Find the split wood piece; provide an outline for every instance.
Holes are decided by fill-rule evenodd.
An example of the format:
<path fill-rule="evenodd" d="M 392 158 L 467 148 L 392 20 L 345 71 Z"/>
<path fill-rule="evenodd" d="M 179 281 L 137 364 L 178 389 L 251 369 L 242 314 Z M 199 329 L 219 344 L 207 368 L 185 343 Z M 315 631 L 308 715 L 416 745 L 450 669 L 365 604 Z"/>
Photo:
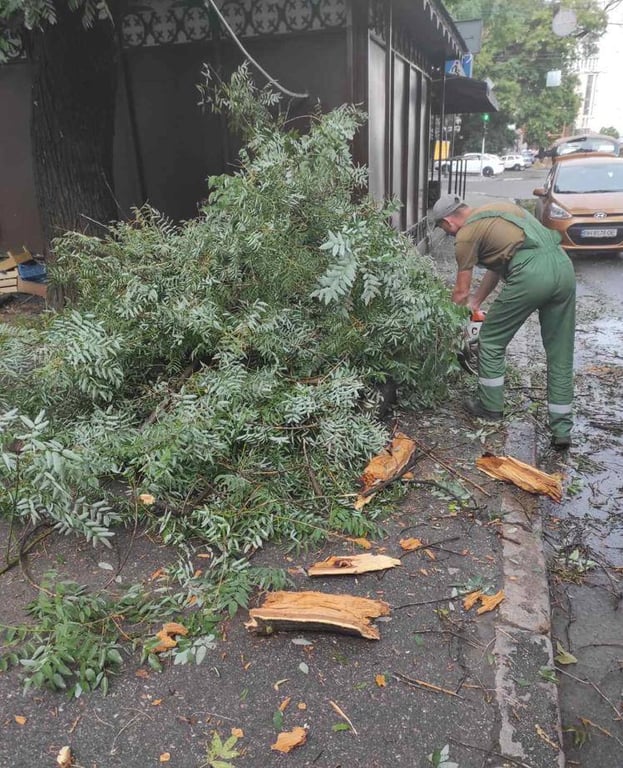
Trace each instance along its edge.
<path fill-rule="evenodd" d="M 511 483 L 533 494 L 547 495 L 555 501 L 560 503 L 562 496 L 562 485 L 560 476 L 556 474 L 548 474 L 539 470 L 533 466 L 520 461 L 512 457 L 498 456 L 486 453 L 480 458 L 476 460 L 476 466 L 483 472 L 491 477 Z"/>
<path fill-rule="evenodd" d="M 400 432 L 396 432 L 389 445 L 379 454 L 371 459 L 360 478 L 360 482 L 363 487 L 356 499 L 354 506 L 358 511 L 369 502 L 375 493 L 401 477 L 409 470 L 416 448 L 415 442 L 406 435 Z"/>
<path fill-rule="evenodd" d="M 374 555 L 367 553 L 356 555 L 332 556 L 323 561 L 316 563 L 308 568 L 307 572 L 309 576 L 354 575 L 369 572 L 384 570 L 396 567 L 402 565 L 401 560 L 384 555 Z"/>
<path fill-rule="evenodd" d="M 249 611 L 250 620 L 244 625 L 250 630 L 260 634 L 270 634 L 275 630 L 323 630 L 358 636 L 368 639 L 378 640 L 380 637 L 378 629 L 370 623 L 370 619 L 388 615 L 390 611 L 388 604 L 382 601 L 348 595 L 328 594 L 310 591 L 298 592 L 279 591 L 268 594 L 262 606 Z"/>

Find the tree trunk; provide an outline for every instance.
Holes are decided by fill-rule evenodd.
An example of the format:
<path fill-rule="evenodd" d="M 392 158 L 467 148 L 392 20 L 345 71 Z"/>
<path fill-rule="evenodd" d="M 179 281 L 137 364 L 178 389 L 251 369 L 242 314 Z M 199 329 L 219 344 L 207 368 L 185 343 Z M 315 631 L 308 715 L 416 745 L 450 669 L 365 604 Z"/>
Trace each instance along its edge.
<path fill-rule="evenodd" d="M 34 30 L 27 36 L 26 45 L 32 68 L 32 101 L 31 134 L 35 188 L 48 254 L 54 257 L 50 247 L 51 240 L 69 230 L 98 235 L 104 234 L 103 226 L 118 216 L 113 190 L 113 150 L 115 102 L 117 78 L 117 43 L 114 24 L 109 20 L 98 21 L 89 29 L 83 28 L 81 11 L 70 11 L 66 0 L 55 0 L 57 23 L 42 30 Z"/>

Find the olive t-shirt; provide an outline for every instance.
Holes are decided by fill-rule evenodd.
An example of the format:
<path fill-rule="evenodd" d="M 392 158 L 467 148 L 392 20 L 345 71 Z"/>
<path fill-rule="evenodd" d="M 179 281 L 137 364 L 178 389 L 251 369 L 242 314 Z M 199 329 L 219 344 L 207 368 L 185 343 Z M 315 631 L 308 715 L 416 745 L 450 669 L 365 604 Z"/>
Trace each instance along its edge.
<path fill-rule="evenodd" d="M 456 235 L 455 244 L 455 252 L 458 271 L 469 270 L 478 264 L 494 271 L 504 273 L 508 263 L 517 250 L 523 245 L 525 238 L 523 230 L 514 224 L 500 217 L 482 218 L 463 225 Z M 490 210 L 502 213 L 509 213 L 521 218 L 525 217 L 525 211 L 517 205 L 506 202 L 498 202 L 474 208 L 473 213 Z"/>

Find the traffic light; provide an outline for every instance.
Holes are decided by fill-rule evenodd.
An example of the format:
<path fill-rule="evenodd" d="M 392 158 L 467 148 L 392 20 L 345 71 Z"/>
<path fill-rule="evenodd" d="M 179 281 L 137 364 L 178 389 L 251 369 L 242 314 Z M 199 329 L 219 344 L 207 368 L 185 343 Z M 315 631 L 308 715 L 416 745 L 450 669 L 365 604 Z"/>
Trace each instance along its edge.
<path fill-rule="evenodd" d="M 485 123 L 489 122 L 489 114 L 487 113 L 483 113 L 482 116 L 482 121 Z"/>

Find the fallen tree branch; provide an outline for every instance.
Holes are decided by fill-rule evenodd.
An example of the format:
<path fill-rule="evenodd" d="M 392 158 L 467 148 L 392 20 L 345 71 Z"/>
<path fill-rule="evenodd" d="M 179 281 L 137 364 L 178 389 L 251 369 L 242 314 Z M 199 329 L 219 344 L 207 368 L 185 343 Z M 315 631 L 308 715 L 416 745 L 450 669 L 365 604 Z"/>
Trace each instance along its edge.
<path fill-rule="evenodd" d="M 490 493 L 477 483 L 464 475 L 447 463 L 437 457 L 432 450 L 428 449 L 416 440 L 414 440 L 419 449 L 430 458 L 452 474 L 471 485 L 486 496 L 491 497 Z"/>

